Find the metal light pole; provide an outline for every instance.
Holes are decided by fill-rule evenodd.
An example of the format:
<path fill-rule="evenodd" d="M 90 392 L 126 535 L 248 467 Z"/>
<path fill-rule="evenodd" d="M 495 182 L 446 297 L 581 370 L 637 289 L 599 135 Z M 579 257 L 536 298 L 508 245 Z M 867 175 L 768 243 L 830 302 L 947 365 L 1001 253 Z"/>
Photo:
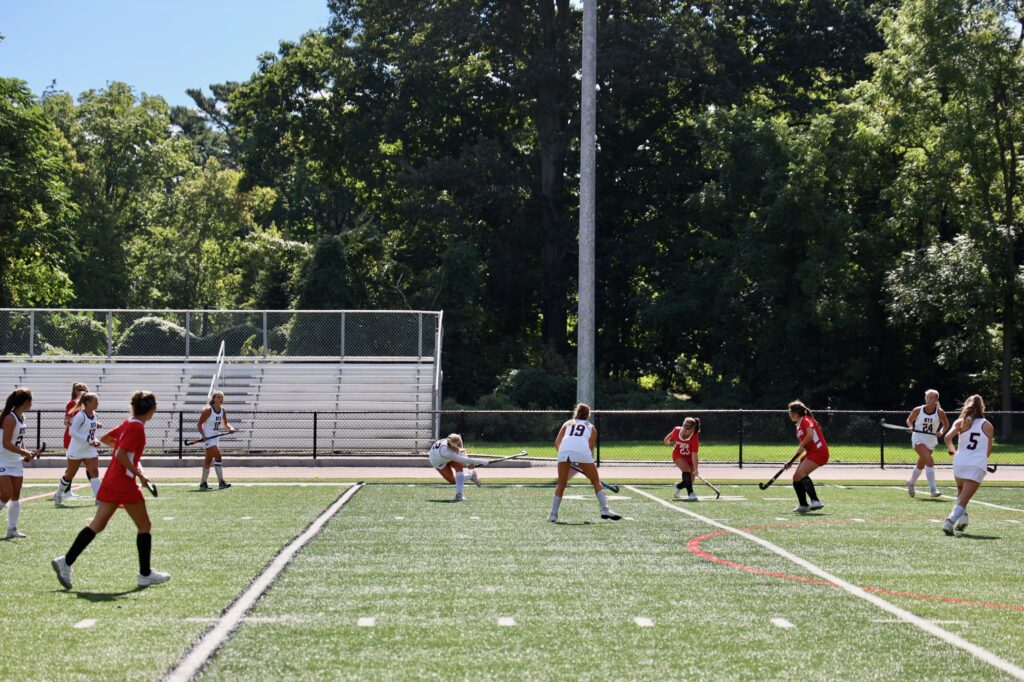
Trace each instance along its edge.
<path fill-rule="evenodd" d="M 596 144 L 596 74 L 597 34 L 596 0 L 583 0 L 583 33 L 582 56 L 580 173 L 578 310 L 577 340 L 578 356 L 577 379 L 577 401 L 587 403 L 593 406 L 595 394 L 595 188 Z"/>

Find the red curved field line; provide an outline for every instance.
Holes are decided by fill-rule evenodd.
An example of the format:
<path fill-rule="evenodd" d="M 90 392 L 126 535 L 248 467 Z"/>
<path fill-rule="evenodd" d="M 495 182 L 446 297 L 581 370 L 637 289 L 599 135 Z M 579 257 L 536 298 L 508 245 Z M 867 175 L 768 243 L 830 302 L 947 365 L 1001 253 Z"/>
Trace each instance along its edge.
<path fill-rule="evenodd" d="M 722 558 L 703 549 L 701 545 L 706 540 L 716 537 L 729 534 L 729 531 L 717 531 L 693 538 L 687 543 L 687 549 L 693 554 L 708 561 L 756 574 L 782 579 L 814 584 L 838 587 L 835 583 L 828 581 L 762 569 Z M 1018 605 L 975 601 L 943 596 L 929 595 L 868 587 L 862 587 L 866 592 L 917 599 L 938 601 L 955 604 L 1005 610 L 1024 611 L 1024 605 Z M 773 526 L 761 526 L 742 529 L 749 531 Z M 781 524 L 781 526 L 790 526 L 799 524 Z M 831 523 L 842 523 L 842 521 L 832 521 Z"/>

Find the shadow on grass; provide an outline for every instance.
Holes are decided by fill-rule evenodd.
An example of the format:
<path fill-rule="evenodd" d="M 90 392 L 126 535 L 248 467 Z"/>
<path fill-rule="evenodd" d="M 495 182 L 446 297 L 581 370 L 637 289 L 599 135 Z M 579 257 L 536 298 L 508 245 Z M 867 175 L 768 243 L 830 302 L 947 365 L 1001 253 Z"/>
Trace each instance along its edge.
<path fill-rule="evenodd" d="M 462 501 L 457 501 L 451 498 L 446 498 L 444 499 L 428 499 L 427 502 L 449 504 L 458 503 Z"/>
<path fill-rule="evenodd" d="M 580 521 L 572 522 L 559 520 L 559 521 L 554 522 L 554 525 L 565 526 L 575 526 L 598 525 L 593 521 Z"/>
<path fill-rule="evenodd" d="M 982 535 L 976 534 L 971 534 L 961 533 L 959 536 L 960 538 L 970 540 L 997 540 L 1001 539 L 1001 536 Z"/>
<path fill-rule="evenodd" d="M 80 599 L 95 603 L 113 602 L 132 594 L 146 589 L 146 587 L 138 586 L 130 590 L 115 592 L 96 592 L 70 591 L 69 593 Z"/>

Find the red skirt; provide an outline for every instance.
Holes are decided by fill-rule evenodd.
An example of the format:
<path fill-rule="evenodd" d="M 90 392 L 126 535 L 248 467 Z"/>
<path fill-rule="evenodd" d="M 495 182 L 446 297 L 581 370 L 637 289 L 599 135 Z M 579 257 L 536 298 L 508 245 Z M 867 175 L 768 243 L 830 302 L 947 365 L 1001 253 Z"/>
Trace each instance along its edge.
<path fill-rule="evenodd" d="M 695 471 L 692 453 L 687 455 L 673 455 L 673 463 L 683 472 L 693 473 Z"/>
<path fill-rule="evenodd" d="M 829 460 L 829 452 L 827 448 L 825 448 L 816 452 L 811 452 L 807 454 L 806 458 L 819 466 L 824 466 Z"/>
<path fill-rule="evenodd" d="M 101 502 L 118 504 L 120 506 L 128 504 L 136 504 L 144 501 L 141 489 L 137 486 L 127 488 L 116 489 L 110 486 L 101 486 L 95 498 Z"/>

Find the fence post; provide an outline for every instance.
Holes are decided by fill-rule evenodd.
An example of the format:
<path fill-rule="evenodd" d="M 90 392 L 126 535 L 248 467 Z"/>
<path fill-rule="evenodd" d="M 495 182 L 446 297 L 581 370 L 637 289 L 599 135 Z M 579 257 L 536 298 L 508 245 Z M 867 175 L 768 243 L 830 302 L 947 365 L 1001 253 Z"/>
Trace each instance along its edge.
<path fill-rule="evenodd" d="M 185 311 L 185 329 L 186 333 L 185 338 L 185 359 L 187 363 L 190 356 L 190 346 L 191 324 L 191 311 Z"/>
<path fill-rule="evenodd" d="M 263 347 L 263 356 L 265 360 L 268 356 L 268 336 L 267 313 L 266 311 L 262 311 L 262 325 Z"/>
<path fill-rule="evenodd" d="M 29 346 L 29 357 L 32 358 L 34 357 L 34 346 L 35 324 L 35 309 L 30 312 Z"/>
<path fill-rule="evenodd" d="M 113 329 L 112 312 L 107 310 L 106 315 L 107 347 L 107 359 L 109 362 L 112 358 L 113 344 Z"/>
<path fill-rule="evenodd" d="M 37 417 L 36 440 L 36 450 L 38 451 L 41 447 L 42 418 L 42 411 L 37 409 Z"/>
<path fill-rule="evenodd" d="M 885 428 L 881 426 L 881 421 L 885 420 L 884 419 L 884 413 L 881 413 L 879 422 L 880 440 L 880 468 L 883 469 L 885 468 Z"/>
<path fill-rule="evenodd" d="M 313 460 L 317 459 L 318 431 L 318 413 L 314 410 L 313 417 Z"/>
<path fill-rule="evenodd" d="M 183 457 L 183 411 L 179 411 L 178 438 L 178 453 L 179 459 L 180 461 Z"/>
<path fill-rule="evenodd" d="M 745 411 L 741 410 L 739 414 L 739 443 L 738 462 L 738 466 L 741 470 L 743 467 L 743 456 L 744 434 L 744 417 Z"/>
<path fill-rule="evenodd" d="M 342 311 L 340 317 L 340 360 L 344 361 L 345 353 L 345 321 L 346 315 L 344 311 Z"/>

